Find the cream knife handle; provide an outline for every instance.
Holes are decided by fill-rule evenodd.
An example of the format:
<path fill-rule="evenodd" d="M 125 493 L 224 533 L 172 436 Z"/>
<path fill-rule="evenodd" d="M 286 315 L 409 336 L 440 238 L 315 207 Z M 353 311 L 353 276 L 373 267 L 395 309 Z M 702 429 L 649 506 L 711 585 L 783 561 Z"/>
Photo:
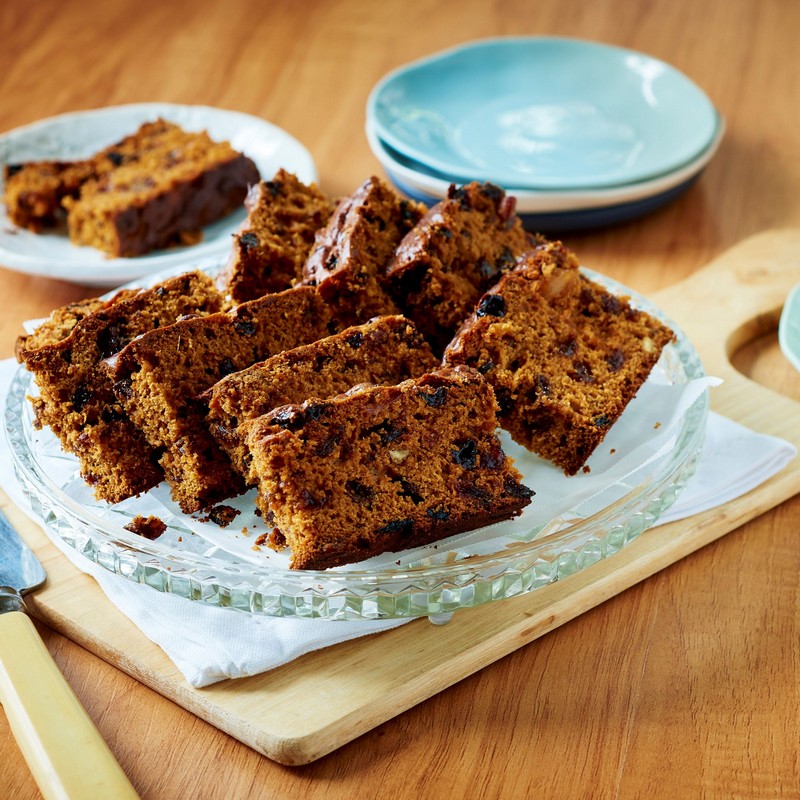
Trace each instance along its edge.
<path fill-rule="evenodd" d="M 0 698 L 11 728 L 36 782 L 46 800 L 113 800 L 139 797 L 54 662 L 29 617 L 19 610 L 0 614 Z"/>

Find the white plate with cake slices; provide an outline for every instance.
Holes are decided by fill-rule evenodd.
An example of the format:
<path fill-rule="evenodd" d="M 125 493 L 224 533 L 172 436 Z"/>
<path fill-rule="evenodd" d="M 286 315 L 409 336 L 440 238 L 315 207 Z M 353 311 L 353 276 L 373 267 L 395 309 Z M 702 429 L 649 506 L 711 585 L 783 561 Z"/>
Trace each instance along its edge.
<path fill-rule="evenodd" d="M 206 107 L 156 103 L 142 103 L 63 114 L 0 134 L 0 165 L 42 160 L 71 160 L 84 158 L 134 132 L 142 123 L 162 118 L 178 124 L 187 131 L 207 131 L 213 140 L 226 140 L 254 161 L 262 178 L 268 181 L 281 166 L 307 184 L 317 179 L 316 167 L 308 150 L 284 130 L 260 118 L 239 112 Z M 37 233 L 16 226 L 9 220 L 4 204 L 0 204 L 0 266 L 16 271 L 90 286 L 109 287 L 184 265 L 188 268 L 218 265 L 226 261 L 232 236 L 245 217 L 244 208 L 204 228 L 202 240 L 197 244 L 156 251 L 136 258 L 113 258 L 93 248 L 73 245 L 64 231 Z"/>

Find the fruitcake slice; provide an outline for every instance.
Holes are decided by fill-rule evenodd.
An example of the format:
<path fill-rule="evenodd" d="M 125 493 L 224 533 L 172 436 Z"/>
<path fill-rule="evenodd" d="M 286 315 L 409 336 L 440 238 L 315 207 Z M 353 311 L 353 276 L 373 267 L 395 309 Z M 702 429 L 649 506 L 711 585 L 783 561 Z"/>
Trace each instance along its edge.
<path fill-rule="evenodd" d="M 166 280 L 147 290 L 121 292 L 109 301 L 85 301 L 56 310 L 41 327 L 18 343 L 18 358 L 34 376 L 40 394 L 32 399 L 37 427 L 49 426 L 67 450 L 78 456 L 82 476 L 93 488 L 97 497 L 114 503 L 147 490 L 164 479 L 157 461 L 158 454 L 128 417 L 115 397 L 111 380 L 101 363 L 136 337 L 162 325 L 170 324 L 183 315 L 218 312 L 222 300 L 211 279 L 197 271 Z"/>
<path fill-rule="evenodd" d="M 292 569 L 321 569 L 361 560 L 382 553 L 410 548 L 515 516 L 529 503 L 533 492 L 519 482 L 521 476 L 504 453 L 496 434 L 496 403 L 490 387 L 474 369 L 444 369 L 389 387 L 362 387 L 330 399 L 283 407 L 255 420 L 249 430 L 247 441 L 259 487 L 257 505 L 268 524 L 274 526 L 272 541 L 283 539 L 292 549 Z"/>
<path fill-rule="evenodd" d="M 473 310 L 478 299 L 505 271 L 513 266 L 517 256 L 534 246 L 537 240 L 525 231 L 515 211 L 515 200 L 493 184 L 473 182 L 457 189 L 452 185 L 447 197 L 432 207 L 418 225 L 405 236 L 387 269 L 387 279 L 390 292 L 406 315 L 412 318 L 437 352 L 441 353 L 461 323 Z"/>
<path fill-rule="evenodd" d="M 581 273 L 575 256 L 558 241 L 541 246 L 521 259 L 516 267 L 503 276 L 497 285 L 482 297 L 474 314 L 466 321 L 444 354 L 445 364 L 472 366 L 484 375 L 494 389 L 500 408 L 499 421 L 517 442 L 559 466 L 570 476 L 581 468 L 647 378 L 664 348 L 675 336 L 667 326 L 645 312 L 634 308 L 625 297 L 618 297 Z"/>
<path fill-rule="evenodd" d="M 140 427 L 151 446 L 163 453 L 159 462 L 170 485 L 172 496 L 184 513 L 193 513 L 244 490 L 244 483 L 210 433 L 206 420 L 207 407 L 199 396 L 221 378 L 277 353 L 326 336 L 336 329 L 329 310 L 313 287 L 298 287 L 235 306 L 231 311 L 184 319 L 139 337 L 106 363 L 113 382 L 115 395 L 131 419 Z"/>
<path fill-rule="evenodd" d="M 314 243 L 316 232 L 326 226 L 335 206 L 315 184 L 306 185 L 293 174 L 281 168 L 271 180 L 261 182 L 252 187 L 245 200 L 248 216 L 238 232 L 234 235 L 231 255 L 218 280 L 220 289 L 229 293 L 233 300 L 239 303 L 290 288 L 301 280 L 304 264 Z"/>
<path fill-rule="evenodd" d="M 370 177 L 352 194 L 341 201 L 326 228 L 318 233 L 314 247 L 303 269 L 304 281 L 317 286 L 323 298 L 334 306 L 339 317 L 348 325 L 365 322 L 374 316 L 398 313 L 398 309 L 384 289 L 386 268 L 401 240 L 423 215 L 424 205 L 400 198 L 378 177 Z"/>

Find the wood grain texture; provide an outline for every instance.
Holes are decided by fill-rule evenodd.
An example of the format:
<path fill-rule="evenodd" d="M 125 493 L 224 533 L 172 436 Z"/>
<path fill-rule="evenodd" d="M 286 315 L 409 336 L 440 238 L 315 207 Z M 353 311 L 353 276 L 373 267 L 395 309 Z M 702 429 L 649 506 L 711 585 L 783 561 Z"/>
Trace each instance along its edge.
<path fill-rule="evenodd" d="M 721 539 L 305 768 L 282 768 L 41 625 L 50 651 L 143 798 L 376 797 L 798 797 L 798 600 L 800 501 L 796 497 Z M 309 147 L 317 162 L 323 187 L 335 195 L 349 191 L 378 167 L 361 133 L 365 100 L 373 83 L 393 66 L 467 39 L 500 34 L 554 34 L 585 37 L 634 48 L 665 59 L 687 73 L 709 94 L 728 120 L 727 138 L 702 178 L 677 202 L 637 222 L 566 237 L 585 263 L 649 295 L 679 281 L 748 235 L 770 228 L 800 225 L 800 175 L 795 122 L 800 90 L 791 62 L 800 30 L 800 5 L 779 0 L 674 0 L 494 2 L 463 1 L 456 12 L 449 4 L 395 0 L 384 2 L 174 2 L 10 0 L 0 6 L 0 131 L 63 111 L 137 101 L 199 102 L 255 113 L 289 130 Z M 90 293 L 84 288 L 3 271 L 4 306 L 0 321 L 0 355 L 11 355 L 20 322 Z M 732 355 L 735 367 L 783 394 L 800 400 L 800 378 L 779 355 L 770 317 L 761 336 Z M 28 800 L 39 795 L 0 714 L 0 795 Z"/>

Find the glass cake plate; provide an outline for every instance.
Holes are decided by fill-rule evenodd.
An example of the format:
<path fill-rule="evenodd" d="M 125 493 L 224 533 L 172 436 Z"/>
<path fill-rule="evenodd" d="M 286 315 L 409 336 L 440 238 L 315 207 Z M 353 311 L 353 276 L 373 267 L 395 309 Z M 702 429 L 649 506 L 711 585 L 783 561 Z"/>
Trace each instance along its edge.
<path fill-rule="evenodd" d="M 707 378 L 695 348 L 670 320 L 664 320 L 679 334 L 676 342 L 666 347 L 658 366 L 657 395 L 662 396 L 666 415 L 675 395 L 684 405 L 668 425 L 635 416 L 659 404 L 636 397 L 589 462 L 593 472 L 569 477 L 503 438 L 505 451 L 515 458 L 525 483 L 539 493 L 518 519 L 459 535 L 413 551 L 391 554 L 347 567 L 317 571 L 288 569 L 288 559 L 254 546 L 254 535 L 233 525 L 224 530 L 181 514 L 175 506 L 159 505 L 168 494 L 163 486 L 113 507 L 94 498 L 79 476 L 77 460 L 61 451 L 49 430 L 35 430 L 28 395 L 36 391 L 30 375 L 23 367 L 16 373 L 7 398 L 5 426 L 17 478 L 34 511 L 53 534 L 94 563 L 131 581 L 195 601 L 261 615 L 346 620 L 433 617 L 526 593 L 568 576 L 614 554 L 653 525 L 678 496 L 693 473 L 701 450 L 709 406 Z M 123 528 L 136 513 L 157 513 L 168 526 L 165 534 L 151 542 Z M 665 315 L 642 298 L 611 280 L 586 272 L 663 320 Z M 553 498 L 561 498 L 561 507 L 552 506 Z"/>

